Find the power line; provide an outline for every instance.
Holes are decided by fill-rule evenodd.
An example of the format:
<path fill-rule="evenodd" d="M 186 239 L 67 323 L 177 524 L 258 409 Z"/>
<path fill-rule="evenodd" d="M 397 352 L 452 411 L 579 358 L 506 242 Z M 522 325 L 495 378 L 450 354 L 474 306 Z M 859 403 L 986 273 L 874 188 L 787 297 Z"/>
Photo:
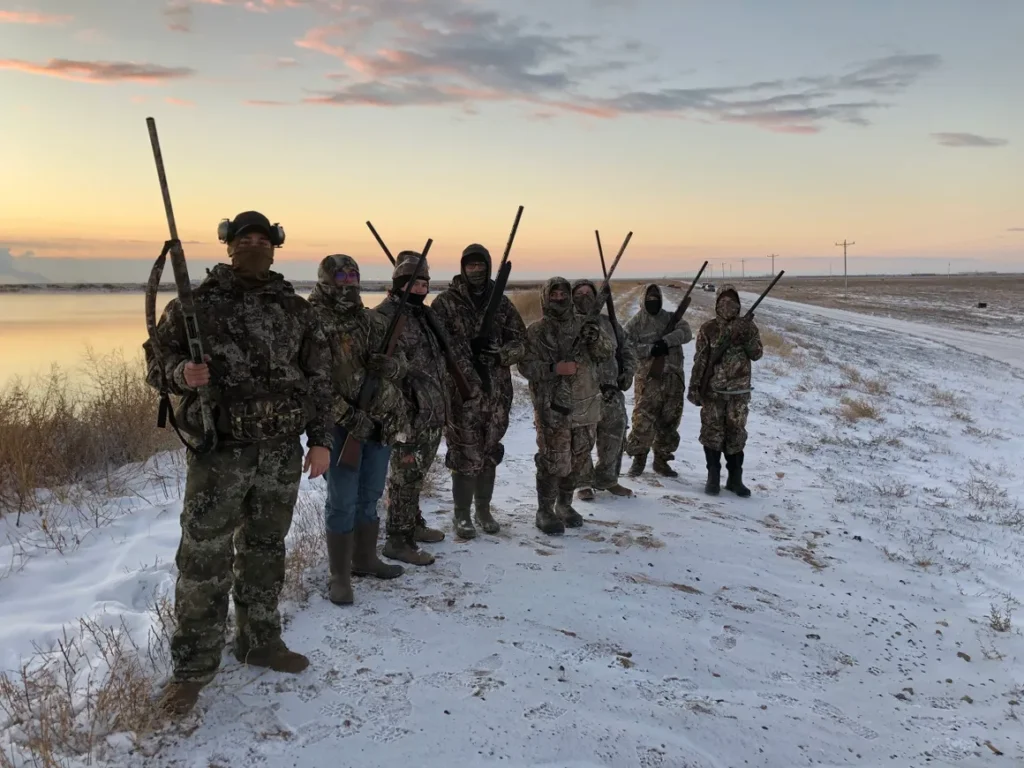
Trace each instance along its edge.
<path fill-rule="evenodd" d="M 842 243 L 835 243 L 836 246 L 842 246 L 844 250 L 844 292 L 848 290 L 848 282 L 847 259 L 847 248 L 851 245 L 855 245 L 854 241 L 847 242 L 845 239 Z"/>
<path fill-rule="evenodd" d="M 771 275 L 777 274 L 775 272 L 775 259 L 777 256 L 777 254 L 772 254 L 768 256 L 772 261 L 772 270 Z"/>

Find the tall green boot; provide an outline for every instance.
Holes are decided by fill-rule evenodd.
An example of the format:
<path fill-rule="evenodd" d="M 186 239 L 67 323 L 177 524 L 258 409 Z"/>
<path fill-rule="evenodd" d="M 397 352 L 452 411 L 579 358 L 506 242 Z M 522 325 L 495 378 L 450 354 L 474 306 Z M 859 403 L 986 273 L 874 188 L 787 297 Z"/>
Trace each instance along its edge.
<path fill-rule="evenodd" d="M 575 483 L 571 477 L 560 479 L 558 488 L 556 508 L 557 512 L 564 522 L 565 526 L 569 528 L 577 528 L 583 526 L 583 518 L 571 505 Z"/>
<path fill-rule="evenodd" d="M 452 492 L 454 505 L 453 524 L 456 535 L 464 540 L 474 538 L 477 534 L 471 519 L 471 509 L 476 482 L 476 477 L 464 474 L 452 473 Z"/>
<path fill-rule="evenodd" d="M 496 477 L 496 467 L 489 465 L 475 478 L 475 519 L 478 525 L 488 534 L 495 534 L 499 532 L 500 526 L 491 514 L 490 506 Z"/>
<path fill-rule="evenodd" d="M 538 529 L 550 535 L 560 535 L 564 533 L 565 527 L 564 522 L 555 512 L 554 507 L 557 495 L 557 479 L 538 471 L 536 481 L 538 500 L 538 510 L 536 514 L 535 524 Z"/>

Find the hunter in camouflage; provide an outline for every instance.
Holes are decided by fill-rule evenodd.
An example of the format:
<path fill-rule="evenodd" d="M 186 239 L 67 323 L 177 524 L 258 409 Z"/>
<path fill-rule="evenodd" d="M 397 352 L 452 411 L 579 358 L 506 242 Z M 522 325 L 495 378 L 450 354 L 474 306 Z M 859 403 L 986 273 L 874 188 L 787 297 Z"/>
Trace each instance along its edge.
<path fill-rule="evenodd" d="M 312 479 L 327 470 L 332 421 L 329 361 L 322 353 L 328 343 L 312 308 L 279 273 L 270 270 L 274 255 L 269 220 L 254 211 L 237 215 L 227 248 L 232 264 L 217 264 L 193 293 L 197 315 L 207 352 L 206 365 L 190 362 L 179 300 L 169 302 L 156 328 L 155 340 L 145 342 L 148 384 L 182 398 L 177 417 L 183 431 L 202 435 L 197 390 L 208 383 L 220 442 L 210 453 L 189 454 L 181 524 L 181 539 L 176 556 L 178 572 L 175 595 L 176 628 L 170 645 L 175 675 L 163 692 L 161 706 L 169 715 L 181 715 L 192 709 L 203 686 L 214 677 L 220 664 L 230 591 L 234 599 L 236 624 L 234 654 L 241 662 L 295 674 L 309 666 L 306 657 L 289 650 L 283 641 L 278 601 L 285 574 L 285 543 L 303 471 L 308 468 Z M 304 465 L 300 435 L 305 432 L 309 449 Z"/>
<path fill-rule="evenodd" d="M 569 281 L 560 276 L 547 280 L 542 292 L 543 317 L 529 326 L 526 333 L 526 352 L 519 366 L 520 373 L 528 380 L 534 409 L 538 451 L 535 455 L 538 508 L 535 525 L 547 534 L 562 534 L 566 527 L 580 527 L 584 521 L 571 504 L 576 483 L 586 470 L 595 441 L 601 413 L 601 395 L 597 368 L 614 355 L 614 342 L 600 327 L 596 315 L 584 319 L 574 314 Z"/>
<path fill-rule="evenodd" d="M 425 264 L 413 287 L 404 311 L 407 317 L 397 347 L 407 358 L 408 372 L 402 383 L 403 396 L 410 414 L 410 439 L 393 444 L 387 486 L 387 539 L 382 554 L 386 557 L 417 565 L 428 565 L 434 562 L 434 556 L 419 548 L 416 542 L 435 542 L 443 539 L 444 533 L 427 527 L 419 508 L 420 495 L 425 477 L 436 455 L 446 424 L 451 420 L 449 390 L 453 388 L 441 344 L 448 343 L 468 381 L 479 383 L 470 361 L 470 350 L 464 340 L 449 338 L 425 301 L 429 288 L 429 270 Z M 388 297 L 375 309 L 390 320 L 398 310 L 401 292 L 414 272 L 420 253 L 404 251 L 398 254 Z"/>
<path fill-rule="evenodd" d="M 740 298 L 734 286 L 726 284 L 719 287 L 716 296 L 716 316 L 698 329 L 688 399 L 701 409 L 700 441 L 704 448 L 708 473 L 705 491 L 713 495 L 720 492 L 721 454 L 725 453 L 728 472 L 726 489 L 747 498 L 751 491 L 743 484 L 742 472 L 747 435 L 746 426 L 751 395 L 752 361 L 760 360 L 764 353 L 759 330 L 752 320 L 740 316 Z M 701 395 L 700 385 L 715 347 L 727 341 L 728 347 L 714 368 L 708 383 L 708 391 Z"/>
<path fill-rule="evenodd" d="M 693 339 L 692 331 L 685 319 L 681 319 L 671 333 L 665 334 L 672 313 L 664 309 L 661 288 L 654 283 L 646 287 L 642 308 L 626 324 L 625 331 L 638 359 L 638 367 L 636 372 L 632 429 L 627 439 L 626 452 L 634 459 L 628 474 L 632 477 L 639 476 L 644 470 L 649 452 L 653 447 L 654 455 L 653 469 L 656 473 L 668 477 L 675 477 L 679 474 L 669 465 L 679 444 L 679 427 L 683 413 L 685 392 L 684 356 L 682 346 Z M 660 378 L 651 376 L 652 361 L 659 356 L 667 358 Z"/>
<path fill-rule="evenodd" d="M 597 425 L 596 444 L 598 460 L 596 467 L 589 458 L 582 487 L 576 492 L 580 500 L 593 500 L 595 490 L 604 490 L 616 496 L 633 497 L 633 491 L 618 482 L 626 442 L 627 416 L 624 392 L 631 388 L 636 367 L 635 355 L 623 331 L 623 347 L 621 351 L 623 368 L 620 372 L 616 354 L 598 366 L 598 377 L 602 400 L 600 420 Z M 584 316 L 588 314 L 597 298 L 597 287 L 591 280 L 582 279 L 574 282 L 572 286 L 573 301 L 577 313 Z M 618 343 L 614 327 L 605 309 L 599 316 L 600 327 L 608 337 L 612 339 L 617 351 Z"/>
<path fill-rule="evenodd" d="M 430 306 L 450 337 L 469 345 L 472 353 L 486 368 L 491 384 L 490 394 L 484 392 L 469 405 L 463 405 L 458 391 L 453 387 L 449 389 L 449 407 L 451 415 L 445 433 L 447 448 L 446 465 L 452 474 L 453 526 L 459 538 L 472 538 L 477 534 L 470 513 L 475 501 L 475 521 L 486 533 L 493 534 L 501 530 L 490 511 L 497 467 L 504 457 L 503 438 L 508 428 L 513 392 L 510 366 L 520 363 L 525 351 L 525 325 L 519 313 L 507 296 L 502 297 L 496 312 L 491 338 L 482 343 L 477 339 L 484 313 L 494 287 L 490 252 L 483 246 L 471 243 L 462 253 L 460 274 L 453 278 L 448 288 L 437 296 Z"/>
<path fill-rule="evenodd" d="M 326 540 L 330 572 L 329 599 L 336 604 L 351 604 L 354 599 L 350 575 L 370 575 L 385 579 L 400 576 L 404 568 L 380 561 L 376 551 L 380 522 L 376 508 L 384 490 L 392 443 L 408 441 L 410 433 L 407 408 L 399 385 L 408 370 L 404 355 L 397 350 L 390 357 L 381 353 L 389 321 L 377 312 L 362 305 L 359 264 L 350 255 L 336 254 L 325 257 L 319 265 L 318 278 L 309 299 L 317 314 L 327 338 L 332 371 L 334 428 L 325 509 Z M 380 384 L 367 412 L 355 408 L 367 371 L 379 378 Z M 340 463 L 341 451 L 349 434 L 359 442 L 358 462 L 354 468 Z"/>

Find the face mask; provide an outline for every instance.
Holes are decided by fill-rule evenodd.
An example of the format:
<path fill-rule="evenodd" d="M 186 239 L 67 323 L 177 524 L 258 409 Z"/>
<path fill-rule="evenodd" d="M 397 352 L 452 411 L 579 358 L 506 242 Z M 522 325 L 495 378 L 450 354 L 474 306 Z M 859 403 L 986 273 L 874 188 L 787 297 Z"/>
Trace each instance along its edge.
<path fill-rule="evenodd" d="M 417 306 L 422 306 L 424 303 L 427 294 L 418 294 L 410 292 L 409 296 L 407 301 L 408 305 Z"/>
<path fill-rule="evenodd" d="M 654 296 L 646 296 L 644 304 L 645 310 L 652 315 L 657 315 L 661 309 L 662 303 L 661 298 Z"/>
<path fill-rule="evenodd" d="M 361 302 L 360 289 L 359 285 L 344 285 L 342 286 L 335 286 L 334 291 L 340 304 L 345 307 L 356 306 Z"/>
<path fill-rule="evenodd" d="M 724 296 L 718 303 L 717 309 L 718 313 L 723 319 L 728 320 L 734 319 L 739 316 L 740 307 L 739 302 L 730 296 Z"/>
<path fill-rule="evenodd" d="M 576 310 L 582 314 L 588 314 L 592 309 L 594 305 L 595 297 L 593 294 L 577 294 L 574 298 L 574 302 Z"/>
<path fill-rule="evenodd" d="M 488 281 L 487 270 L 483 269 L 478 272 L 465 272 L 465 278 L 470 287 L 476 292 L 482 291 L 486 286 Z"/>
<path fill-rule="evenodd" d="M 249 246 L 242 246 L 234 250 L 231 254 L 232 268 L 246 278 L 268 279 L 270 267 L 273 261 L 273 247 L 269 245 L 253 245 Z"/>

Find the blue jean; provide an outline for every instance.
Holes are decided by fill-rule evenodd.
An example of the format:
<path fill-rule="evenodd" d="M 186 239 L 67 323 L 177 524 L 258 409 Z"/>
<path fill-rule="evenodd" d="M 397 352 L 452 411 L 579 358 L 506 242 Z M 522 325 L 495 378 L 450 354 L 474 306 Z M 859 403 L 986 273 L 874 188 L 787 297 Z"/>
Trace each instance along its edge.
<path fill-rule="evenodd" d="M 384 491 L 391 450 L 389 446 L 368 441 L 362 442 L 358 466 L 354 469 L 337 463 L 347 435 L 347 430 L 341 426 L 335 426 L 331 452 L 331 462 L 327 474 L 327 498 L 325 508 L 325 521 L 327 532 L 345 534 L 352 532 L 357 524 L 372 523 L 378 521 L 377 504 Z"/>

